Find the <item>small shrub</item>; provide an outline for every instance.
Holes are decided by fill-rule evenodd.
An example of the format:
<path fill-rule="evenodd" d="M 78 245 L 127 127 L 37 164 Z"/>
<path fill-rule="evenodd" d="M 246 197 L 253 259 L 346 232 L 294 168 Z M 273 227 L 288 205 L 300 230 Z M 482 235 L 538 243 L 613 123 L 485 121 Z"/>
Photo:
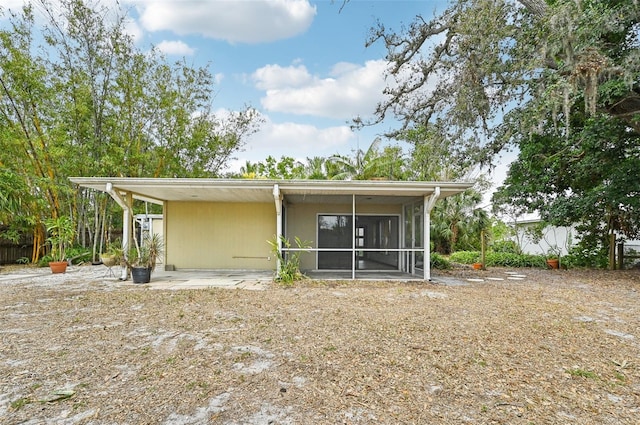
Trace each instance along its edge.
<path fill-rule="evenodd" d="M 279 251 L 278 240 L 275 236 L 273 239 L 268 241 L 272 248 L 272 252 L 278 258 L 280 267 L 279 268 L 276 280 L 284 284 L 290 285 L 297 281 L 305 278 L 306 277 L 299 269 L 301 251 L 288 252 L 284 254 Z M 295 236 L 295 241 L 298 249 L 306 249 L 310 248 L 310 242 L 306 241 L 301 241 L 299 237 Z M 292 246 L 288 239 L 281 235 L 280 240 L 281 246 L 288 249 Z"/>
<path fill-rule="evenodd" d="M 579 244 L 570 248 L 570 249 L 567 255 L 563 256 L 561 260 L 563 265 L 569 268 L 573 268 L 577 267 L 582 268 L 600 268 L 604 269 L 608 267 L 608 254 L 606 250 L 601 248 L 590 248 L 584 247 Z"/>
<path fill-rule="evenodd" d="M 485 265 L 488 267 L 510 267 L 519 268 L 523 267 L 536 268 L 546 268 L 546 261 L 545 257 L 541 255 L 523 254 L 518 254 L 510 252 L 502 252 L 488 251 L 485 256 Z M 477 251 L 459 251 L 452 254 L 449 258 L 451 262 L 463 264 L 472 264 L 481 260 L 481 253 Z"/>
<path fill-rule="evenodd" d="M 50 262 L 54 261 L 53 257 L 49 255 L 45 255 L 39 259 L 38 264 L 39 267 L 48 267 L 49 262 Z"/>
<path fill-rule="evenodd" d="M 501 241 L 495 241 L 491 246 L 491 251 L 496 252 L 505 253 L 518 254 L 522 253 L 516 242 L 512 240 L 503 240 Z"/>
<path fill-rule="evenodd" d="M 572 376 L 576 377 L 580 377 L 592 379 L 597 379 L 597 375 L 593 372 L 578 368 L 572 368 L 574 369 L 570 369 L 566 370 L 567 373 Z"/>
<path fill-rule="evenodd" d="M 431 253 L 430 260 L 430 262 L 431 268 L 435 269 L 444 270 L 451 269 L 451 264 L 446 258 L 441 255 L 437 253 Z"/>
<path fill-rule="evenodd" d="M 451 254 L 449 258 L 451 262 L 463 264 L 472 264 L 476 262 L 480 261 L 481 252 L 477 251 L 458 251 Z"/>
<path fill-rule="evenodd" d="M 545 257 L 541 255 L 523 254 L 517 254 L 505 252 L 488 252 L 486 255 L 486 266 L 523 268 L 526 267 L 546 268 L 546 261 Z"/>

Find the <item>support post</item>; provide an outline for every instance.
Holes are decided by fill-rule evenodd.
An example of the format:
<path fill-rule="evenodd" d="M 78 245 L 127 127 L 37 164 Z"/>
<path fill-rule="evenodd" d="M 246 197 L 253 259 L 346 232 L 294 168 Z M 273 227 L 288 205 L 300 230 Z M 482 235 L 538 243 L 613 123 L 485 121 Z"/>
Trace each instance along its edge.
<path fill-rule="evenodd" d="M 280 192 L 278 184 L 275 184 L 273 188 L 273 194 L 275 203 L 276 213 L 276 242 L 277 246 L 276 267 L 276 276 L 280 277 L 279 276 L 281 267 L 280 258 L 284 258 L 282 254 L 282 202 L 283 198 Z"/>
<path fill-rule="evenodd" d="M 616 236 L 613 232 L 611 235 L 610 233 L 609 248 L 609 269 L 611 270 L 616 270 L 615 253 Z"/>
<path fill-rule="evenodd" d="M 352 280 L 355 280 L 356 260 L 357 262 L 356 249 L 356 203 L 355 198 L 356 200 L 356 195 L 352 193 Z"/>
<path fill-rule="evenodd" d="M 424 280 L 431 280 L 430 250 L 430 213 L 440 195 L 440 188 L 438 185 L 430 196 L 424 196 L 423 205 L 423 243 L 422 245 L 424 249 L 423 264 Z"/>
<path fill-rule="evenodd" d="M 122 243 L 123 253 L 125 260 L 128 260 L 128 254 L 131 246 L 132 236 L 132 229 L 133 209 L 132 211 L 133 198 L 132 194 L 128 192 L 124 197 L 113 187 L 112 183 L 106 183 L 106 191 L 118 204 L 123 210 L 123 228 Z M 128 271 L 127 267 L 122 267 L 120 280 L 126 280 L 127 278 Z"/>
<path fill-rule="evenodd" d="M 486 240 L 485 229 L 481 230 L 481 259 L 482 269 L 485 270 L 486 268 Z"/>
<path fill-rule="evenodd" d="M 624 266 L 624 243 L 622 240 L 617 246 L 618 254 L 617 252 L 618 262 L 618 268 L 619 270 L 623 270 Z"/>

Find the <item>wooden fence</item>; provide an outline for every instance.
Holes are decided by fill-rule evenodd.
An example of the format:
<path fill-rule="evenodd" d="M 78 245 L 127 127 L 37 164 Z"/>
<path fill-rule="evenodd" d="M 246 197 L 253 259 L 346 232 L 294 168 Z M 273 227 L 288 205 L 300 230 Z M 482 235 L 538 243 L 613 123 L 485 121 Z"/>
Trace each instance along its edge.
<path fill-rule="evenodd" d="M 30 235 L 26 235 L 17 243 L 4 239 L 0 238 L 0 264 L 12 264 L 16 263 L 20 260 L 26 258 L 30 263 L 33 250 L 33 240 Z"/>

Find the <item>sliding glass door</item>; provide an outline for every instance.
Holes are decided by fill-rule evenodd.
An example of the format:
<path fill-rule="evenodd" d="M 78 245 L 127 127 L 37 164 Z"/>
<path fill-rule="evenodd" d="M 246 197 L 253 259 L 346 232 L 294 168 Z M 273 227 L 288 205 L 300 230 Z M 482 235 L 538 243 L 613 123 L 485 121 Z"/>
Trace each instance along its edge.
<path fill-rule="evenodd" d="M 397 270 L 399 266 L 399 216 L 357 215 L 354 227 L 352 215 L 344 215 L 320 214 L 318 218 L 318 269 L 323 270 L 351 270 L 354 257 L 356 261 L 356 270 Z"/>

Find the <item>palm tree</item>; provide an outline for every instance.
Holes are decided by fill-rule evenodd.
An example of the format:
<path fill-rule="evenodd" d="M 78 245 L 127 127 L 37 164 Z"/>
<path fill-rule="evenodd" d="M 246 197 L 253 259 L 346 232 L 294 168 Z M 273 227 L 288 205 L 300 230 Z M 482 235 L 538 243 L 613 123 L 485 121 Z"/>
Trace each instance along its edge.
<path fill-rule="evenodd" d="M 241 178 L 246 179 L 255 179 L 259 177 L 258 171 L 259 167 L 258 163 L 254 164 L 247 160 L 245 163 L 245 165 L 240 168 L 240 172 Z"/>
<path fill-rule="evenodd" d="M 490 224 L 487 212 L 476 207 L 482 199 L 481 193 L 474 190 L 468 190 L 460 194 L 446 198 L 436 204 L 431 216 L 431 234 L 437 253 L 448 254 L 454 251 L 464 249 L 480 249 L 480 231 L 488 228 Z"/>
<path fill-rule="evenodd" d="M 326 158 L 317 156 L 312 158 L 307 157 L 307 163 L 304 170 L 305 174 L 305 178 L 309 179 L 320 180 L 327 180 L 326 162 Z"/>
<path fill-rule="evenodd" d="M 391 170 L 396 159 L 393 155 L 386 155 L 387 152 L 379 149 L 382 142 L 381 138 L 376 138 L 365 153 L 358 148 L 353 158 L 340 155 L 330 157 L 327 161 L 336 167 L 336 172 L 332 174 L 331 179 L 340 180 L 368 180 L 377 177 L 386 177 L 391 178 L 393 174 Z"/>

